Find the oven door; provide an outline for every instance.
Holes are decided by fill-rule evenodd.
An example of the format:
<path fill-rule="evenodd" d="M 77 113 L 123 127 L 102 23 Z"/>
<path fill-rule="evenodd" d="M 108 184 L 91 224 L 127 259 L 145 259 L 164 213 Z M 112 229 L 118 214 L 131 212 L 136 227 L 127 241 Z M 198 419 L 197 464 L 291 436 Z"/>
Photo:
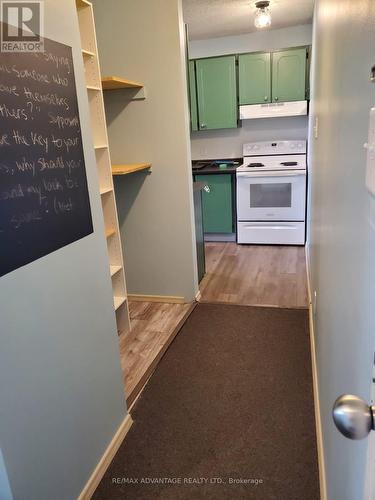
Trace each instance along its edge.
<path fill-rule="evenodd" d="M 237 215 L 239 221 L 305 221 L 306 192 L 306 170 L 295 171 L 291 171 L 243 172 L 237 172 Z"/>

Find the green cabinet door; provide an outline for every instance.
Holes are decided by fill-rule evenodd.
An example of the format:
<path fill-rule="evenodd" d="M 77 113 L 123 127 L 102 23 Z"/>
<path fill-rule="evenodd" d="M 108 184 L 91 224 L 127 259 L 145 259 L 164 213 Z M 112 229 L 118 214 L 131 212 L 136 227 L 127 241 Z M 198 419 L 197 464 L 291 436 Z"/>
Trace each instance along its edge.
<path fill-rule="evenodd" d="M 241 54 L 239 57 L 239 100 L 241 105 L 258 104 L 271 102 L 271 57 L 270 53 L 253 53 L 251 54 Z"/>
<path fill-rule="evenodd" d="M 210 175 L 198 175 L 195 177 L 197 182 L 204 182 L 209 188 L 209 192 L 203 191 L 203 227 L 205 233 L 233 233 L 232 182 L 231 175 L 225 174 L 212 174 Z"/>
<path fill-rule="evenodd" d="M 189 80 L 189 93 L 190 107 L 190 111 L 191 131 L 198 131 L 198 125 L 197 102 L 196 82 L 195 69 L 195 61 L 190 59 L 188 68 Z"/>
<path fill-rule="evenodd" d="M 272 102 L 280 102 L 304 100 L 306 96 L 306 48 L 300 48 L 281 51 L 272 53 Z"/>
<path fill-rule="evenodd" d="M 237 95 L 236 72 L 236 60 L 235 56 L 224 56 L 197 60 L 196 61 L 197 93 L 198 102 L 199 130 L 233 128 L 237 128 Z"/>

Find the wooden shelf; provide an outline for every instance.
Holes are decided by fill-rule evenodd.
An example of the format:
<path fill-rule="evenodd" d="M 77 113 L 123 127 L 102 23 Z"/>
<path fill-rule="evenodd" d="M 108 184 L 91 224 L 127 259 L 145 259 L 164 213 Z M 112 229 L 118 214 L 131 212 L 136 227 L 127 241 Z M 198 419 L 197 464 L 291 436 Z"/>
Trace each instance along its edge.
<path fill-rule="evenodd" d="M 114 76 L 110 76 L 106 77 L 102 77 L 102 86 L 103 90 L 113 90 L 129 88 L 141 89 L 144 85 L 141 83 Z"/>
<path fill-rule="evenodd" d="M 104 195 L 113 191 L 112 187 L 108 187 L 106 188 L 100 189 L 100 194 L 103 195 Z"/>
<path fill-rule="evenodd" d="M 119 175 L 125 175 L 130 174 L 134 172 L 151 169 L 152 165 L 151 163 L 140 163 L 138 164 L 132 164 L 116 165 L 112 165 L 112 175 L 116 176 Z"/>
<path fill-rule="evenodd" d="M 77 8 L 90 7 L 92 6 L 91 2 L 90 2 L 86 0 L 76 0 L 76 4 Z"/>
<path fill-rule="evenodd" d="M 101 91 L 103 90 L 99 87 L 91 85 L 88 85 L 86 86 L 87 90 L 96 91 Z"/>
<path fill-rule="evenodd" d="M 108 228 L 110 229 L 106 230 L 106 237 L 107 239 L 114 235 L 115 233 L 116 235 L 116 230 L 113 228 Z"/>
<path fill-rule="evenodd" d="M 94 149 L 98 150 L 99 149 L 104 149 L 108 148 L 108 145 L 106 144 L 97 144 L 99 145 L 95 145 L 94 148 Z"/>
<path fill-rule="evenodd" d="M 96 54 L 93 52 L 86 50 L 82 49 L 82 53 L 84 57 L 96 57 Z"/>
<path fill-rule="evenodd" d="M 117 275 L 117 272 L 121 271 L 122 267 L 123 266 L 117 265 L 118 266 L 113 265 L 111 266 L 110 267 L 110 273 L 112 278 L 116 273 Z"/>
<path fill-rule="evenodd" d="M 116 311 L 126 300 L 126 297 L 121 297 L 115 296 L 114 299 L 114 305 Z"/>

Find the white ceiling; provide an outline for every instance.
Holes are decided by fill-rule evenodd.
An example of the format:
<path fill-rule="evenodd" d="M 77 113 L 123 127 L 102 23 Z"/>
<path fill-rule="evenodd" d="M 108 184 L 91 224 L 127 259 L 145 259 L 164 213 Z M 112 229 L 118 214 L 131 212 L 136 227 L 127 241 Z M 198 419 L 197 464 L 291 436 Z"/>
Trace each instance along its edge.
<path fill-rule="evenodd" d="M 212 38 L 216 37 L 243 34 L 255 31 L 254 22 L 254 18 L 256 10 L 255 5 L 256 0 L 183 0 L 184 18 L 189 27 L 189 38 L 192 40 Z M 270 5 L 272 20 L 272 29 L 279 28 L 308 23 L 312 21 L 314 0 L 271 0 Z"/>

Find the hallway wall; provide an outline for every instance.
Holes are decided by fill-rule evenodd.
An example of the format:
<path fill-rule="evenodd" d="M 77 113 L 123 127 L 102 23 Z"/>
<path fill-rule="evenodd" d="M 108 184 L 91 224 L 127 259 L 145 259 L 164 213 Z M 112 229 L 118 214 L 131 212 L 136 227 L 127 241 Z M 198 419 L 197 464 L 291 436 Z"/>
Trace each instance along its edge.
<path fill-rule="evenodd" d="M 183 297 L 189 302 L 193 300 L 198 289 L 193 208 L 192 181 L 184 33 L 183 29 L 181 0 L 105 0 L 94 0 L 94 8 L 102 75 L 116 75 L 145 83 L 146 99 L 131 102 L 126 90 L 105 93 L 105 101 L 111 157 L 113 163 L 152 162 L 152 173 L 139 173 L 115 178 L 116 197 L 124 254 L 128 292 L 132 294 L 176 296 Z"/>
<path fill-rule="evenodd" d="M 313 71 L 310 140 L 310 220 L 308 241 L 312 286 L 317 295 L 315 313 L 316 350 L 320 388 L 320 396 L 329 500 L 353 500 L 362 498 L 364 485 L 367 441 L 354 442 L 344 438 L 335 428 L 331 415 L 332 406 L 336 398 L 343 393 L 357 394 L 370 402 L 374 349 L 373 340 L 375 328 L 374 304 L 375 296 L 375 200 L 365 188 L 366 153 L 363 144 L 367 141 L 369 109 L 375 105 L 375 84 L 370 81 L 370 71 L 375 62 L 375 3 L 371 0 L 317 0 L 313 44 Z M 318 118 L 318 138 L 315 140 L 313 126 Z"/>
<path fill-rule="evenodd" d="M 77 498 L 125 416 L 127 412 L 123 386 L 106 242 L 95 156 L 92 139 L 87 96 L 75 0 L 45 0 L 45 36 L 72 47 L 84 152 L 94 230 L 92 234 L 43 257 L 0 278 L 0 499 L 10 499 L 8 476 L 14 500 L 65 500 Z"/>

